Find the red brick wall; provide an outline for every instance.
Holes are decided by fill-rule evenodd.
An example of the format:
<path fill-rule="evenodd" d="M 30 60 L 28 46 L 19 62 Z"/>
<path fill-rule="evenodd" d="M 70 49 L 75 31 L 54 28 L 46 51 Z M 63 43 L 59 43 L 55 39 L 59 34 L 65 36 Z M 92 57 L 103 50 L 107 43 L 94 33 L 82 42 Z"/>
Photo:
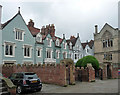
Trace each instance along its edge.
<path fill-rule="evenodd" d="M 112 68 L 111 74 L 112 72 L 112 78 L 118 78 L 118 68 Z"/>
<path fill-rule="evenodd" d="M 95 81 L 95 71 L 93 67 L 92 66 L 88 66 L 89 79 L 89 82 L 94 81 Z"/>
<path fill-rule="evenodd" d="M 64 65 L 50 66 L 44 66 L 46 65 L 38 66 L 17 66 L 13 65 L 15 66 L 3 66 L 2 69 L 2 73 L 9 77 L 12 73 L 19 72 L 35 72 L 41 80 L 43 83 L 48 83 L 57 84 L 63 86 L 66 84 L 65 81 L 65 71 L 66 67 Z"/>
<path fill-rule="evenodd" d="M 84 81 L 90 81 L 88 82 L 93 81 L 95 81 L 95 69 L 94 71 L 93 67 L 90 66 L 84 69 L 82 66 L 81 70 L 79 67 L 75 68 L 75 80 L 77 80 L 78 82 L 79 78 L 78 75 L 81 76 L 81 80 Z"/>

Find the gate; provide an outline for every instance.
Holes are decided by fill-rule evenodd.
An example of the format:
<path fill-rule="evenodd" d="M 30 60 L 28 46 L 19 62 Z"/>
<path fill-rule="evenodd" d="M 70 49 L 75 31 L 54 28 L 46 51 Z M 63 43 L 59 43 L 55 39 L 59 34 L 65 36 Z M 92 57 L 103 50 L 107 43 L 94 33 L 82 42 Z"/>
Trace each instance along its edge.
<path fill-rule="evenodd" d="M 82 82 L 88 82 L 89 78 L 88 70 L 86 69 L 80 69 L 78 72 L 78 80 Z"/>
<path fill-rule="evenodd" d="M 107 78 L 110 79 L 111 77 L 111 72 L 110 65 L 107 65 Z"/>

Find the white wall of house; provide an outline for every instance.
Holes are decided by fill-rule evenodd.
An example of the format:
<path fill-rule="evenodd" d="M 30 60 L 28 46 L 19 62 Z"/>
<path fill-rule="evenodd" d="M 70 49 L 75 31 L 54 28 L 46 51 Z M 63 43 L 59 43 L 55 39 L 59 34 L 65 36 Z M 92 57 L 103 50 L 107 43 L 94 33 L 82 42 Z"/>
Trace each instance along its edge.
<path fill-rule="evenodd" d="M 92 55 L 93 57 L 94 53 L 94 48 L 92 46 L 92 50 L 89 46 L 90 45 L 86 45 L 85 49 L 83 51 L 83 55 L 85 56 Z"/>
<path fill-rule="evenodd" d="M 73 48 L 73 58 L 75 64 L 79 59 L 81 59 L 83 55 L 83 48 L 81 44 L 80 38 L 77 38 L 77 40 L 74 47 Z"/>

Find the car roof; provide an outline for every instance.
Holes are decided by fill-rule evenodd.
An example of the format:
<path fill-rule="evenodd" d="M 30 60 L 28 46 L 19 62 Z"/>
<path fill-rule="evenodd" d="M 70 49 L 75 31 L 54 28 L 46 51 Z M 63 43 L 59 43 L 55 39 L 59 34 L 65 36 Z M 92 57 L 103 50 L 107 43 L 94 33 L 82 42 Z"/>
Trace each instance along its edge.
<path fill-rule="evenodd" d="M 35 73 L 33 72 L 17 72 L 14 74 L 23 73 L 21 74 L 30 73 Z"/>

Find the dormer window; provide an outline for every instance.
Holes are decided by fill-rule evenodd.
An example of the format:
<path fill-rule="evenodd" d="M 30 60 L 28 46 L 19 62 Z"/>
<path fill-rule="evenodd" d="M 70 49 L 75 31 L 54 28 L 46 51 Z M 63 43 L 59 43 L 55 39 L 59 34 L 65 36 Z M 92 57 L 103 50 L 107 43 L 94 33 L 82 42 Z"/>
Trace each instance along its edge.
<path fill-rule="evenodd" d="M 70 49 L 72 49 L 72 43 L 70 41 Z"/>
<path fill-rule="evenodd" d="M 47 40 L 47 44 L 50 48 L 51 46 L 51 39 L 49 37 Z"/>
<path fill-rule="evenodd" d="M 57 38 L 56 42 L 56 46 L 59 46 L 60 44 L 59 40 Z"/>
<path fill-rule="evenodd" d="M 66 43 L 64 41 L 63 46 L 63 48 L 66 49 Z"/>
<path fill-rule="evenodd" d="M 20 29 L 15 28 L 14 32 L 15 30 L 15 39 L 21 41 L 25 40 L 24 39 L 24 31 Z"/>
<path fill-rule="evenodd" d="M 41 34 L 38 34 L 36 38 L 37 43 L 38 42 L 42 42 L 42 38 Z"/>

